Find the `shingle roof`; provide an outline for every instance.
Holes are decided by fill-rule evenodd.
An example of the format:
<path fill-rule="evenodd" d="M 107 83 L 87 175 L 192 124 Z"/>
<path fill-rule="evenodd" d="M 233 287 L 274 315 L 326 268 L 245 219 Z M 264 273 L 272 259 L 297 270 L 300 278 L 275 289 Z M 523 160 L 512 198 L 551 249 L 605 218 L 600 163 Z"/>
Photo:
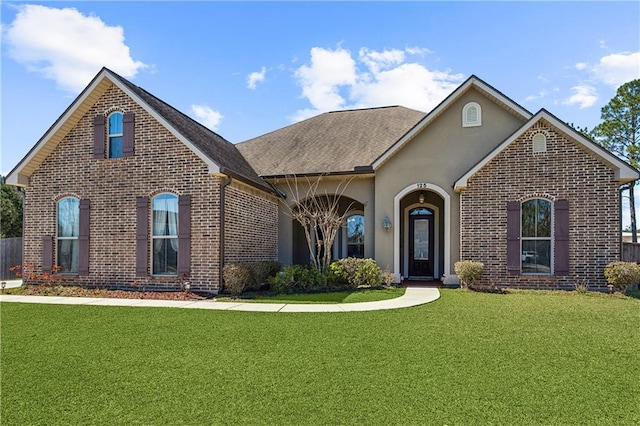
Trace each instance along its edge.
<path fill-rule="evenodd" d="M 423 118 L 425 113 L 399 106 L 341 111 L 325 113 L 292 125 L 235 145 L 260 176 L 273 176 L 295 174 L 332 173 L 353 171 L 355 167 L 370 166 L 380 156 Z"/>
<path fill-rule="evenodd" d="M 238 150 L 235 145 L 158 98 L 145 90 L 120 76 L 110 71 L 110 73 L 139 97 L 168 122 L 177 131 L 220 167 L 221 171 L 226 174 L 228 172 L 258 185 L 262 188 L 271 190 L 269 186 L 261 179 L 249 163 Z"/>

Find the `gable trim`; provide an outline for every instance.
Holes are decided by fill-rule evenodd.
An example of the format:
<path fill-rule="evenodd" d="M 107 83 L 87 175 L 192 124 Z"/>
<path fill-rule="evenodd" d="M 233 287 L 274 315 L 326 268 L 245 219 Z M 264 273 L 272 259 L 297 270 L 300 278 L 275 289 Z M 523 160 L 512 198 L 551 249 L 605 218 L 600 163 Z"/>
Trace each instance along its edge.
<path fill-rule="evenodd" d="M 599 145 L 584 136 L 579 132 L 572 128 L 544 109 L 541 109 L 538 113 L 491 152 L 476 164 L 471 169 L 455 182 L 454 189 L 457 193 L 463 190 L 468 186 L 468 180 L 529 129 L 540 120 L 544 120 L 570 138 L 578 143 L 597 158 L 610 166 L 614 170 L 616 180 L 621 184 L 627 183 L 639 179 L 640 175 L 638 171 Z"/>
<path fill-rule="evenodd" d="M 429 113 L 400 139 L 394 144 L 377 159 L 372 164 L 373 169 L 376 170 L 389 159 L 393 156 L 408 142 L 412 139 L 432 122 L 453 104 L 458 99 L 472 87 L 477 89 L 496 99 L 513 111 L 523 119 L 528 120 L 532 117 L 531 113 L 497 90 L 474 75 L 472 75 L 434 109 Z"/>

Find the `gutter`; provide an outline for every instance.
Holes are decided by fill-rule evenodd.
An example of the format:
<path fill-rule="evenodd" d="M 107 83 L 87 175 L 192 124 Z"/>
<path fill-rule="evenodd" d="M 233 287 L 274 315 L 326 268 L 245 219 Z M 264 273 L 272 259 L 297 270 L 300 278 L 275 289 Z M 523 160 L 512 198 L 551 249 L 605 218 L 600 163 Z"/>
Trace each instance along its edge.
<path fill-rule="evenodd" d="M 225 237 L 225 189 L 232 181 L 232 177 L 227 175 L 227 178 L 222 181 L 220 188 L 220 205 L 219 209 L 220 213 L 220 223 L 219 227 L 220 231 L 219 252 L 219 288 L 218 293 L 222 292 L 223 286 L 223 273 L 225 254 L 224 245 Z"/>
<path fill-rule="evenodd" d="M 266 175 L 260 176 L 264 179 L 285 179 L 295 177 L 314 177 L 337 176 L 364 175 L 371 175 L 375 174 L 374 169 L 370 166 L 356 166 L 353 170 L 349 171 L 325 172 L 301 173 L 294 173 L 274 175 Z"/>
<path fill-rule="evenodd" d="M 266 192 L 278 195 L 276 191 L 272 187 L 266 183 L 260 184 L 225 167 L 220 167 L 219 172 L 228 176 L 236 179 L 248 185 Z"/>

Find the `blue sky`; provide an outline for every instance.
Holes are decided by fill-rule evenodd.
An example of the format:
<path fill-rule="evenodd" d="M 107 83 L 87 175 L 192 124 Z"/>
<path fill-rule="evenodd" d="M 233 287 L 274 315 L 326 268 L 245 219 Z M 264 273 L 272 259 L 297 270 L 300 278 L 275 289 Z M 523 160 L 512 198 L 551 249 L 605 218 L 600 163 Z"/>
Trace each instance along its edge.
<path fill-rule="evenodd" d="M 427 112 L 473 73 L 533 113 L 543 107 L 565 121 L 590 128 L 599 123 L 600 109 L 613 96 L 618 85 L 640 76 L 640 2 L 187 2 L 1 2 L 2 41 L 1 173 L 10 171 L 62 113 L 102 66 L 107 66 L 187 114 L 199 120 L 232 142 L 243 141 L 327 110 L 400 104 Z"/>

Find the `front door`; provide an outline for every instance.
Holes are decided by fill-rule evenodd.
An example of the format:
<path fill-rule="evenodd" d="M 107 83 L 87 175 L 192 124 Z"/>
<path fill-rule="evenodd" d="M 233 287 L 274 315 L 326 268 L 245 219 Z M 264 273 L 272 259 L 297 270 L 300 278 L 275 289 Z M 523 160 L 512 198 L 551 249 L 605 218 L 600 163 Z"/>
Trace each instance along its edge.
<path fill-rule="evenodd" d="M 433 213 L 430 209 L 420 208 L 411 211 L 409 217 L 409 277 L 433 277 L 434 269 L 434 226 Z"/>

